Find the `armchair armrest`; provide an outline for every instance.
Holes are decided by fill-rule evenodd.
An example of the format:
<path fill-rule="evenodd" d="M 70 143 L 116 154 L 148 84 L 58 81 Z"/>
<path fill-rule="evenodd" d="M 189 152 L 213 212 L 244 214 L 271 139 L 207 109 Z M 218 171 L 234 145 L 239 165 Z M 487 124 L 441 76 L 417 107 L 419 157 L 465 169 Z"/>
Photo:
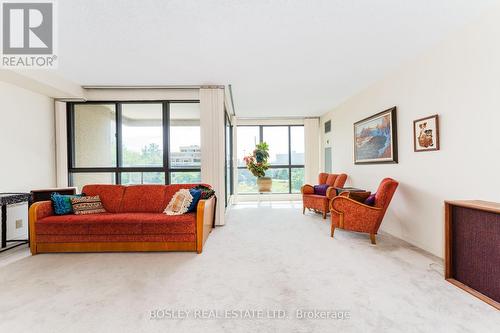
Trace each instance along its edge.
<path fill-rule="evenodd" d="M 336 198 L 336 191 L 335 187 L 331 186 L 329 188 L 328 186 L 326 193 L 326 197 L 330 200 L 334 198 L 335 196 Z"/>
<path fill-rule="evenodd" d="M 313 186 L 309 184 L 306 184 L 301 187 L 301 193 L 304 194 L 314 194 L 314 188 Z"/>
<path fill-rule="evenodd" d="M 204 245 L 207 239 L 210 232 L 215 226 L 216 202 L 217 200 L 215 196 L 210 197 L 212 198 L 206 199 L 200 199 L 197 205 L 196 216 L 196 247 L 197 253 L 201 253 Z"/>
<path fill-rule="evenodd" d="M 45 217 L 54 215 L 54 213 L 51 201 L 39 201 L 41 202 L 36 202 L 31 205 L 29 209 L 29 224 L 30 246 L 30 250 L 33 255 L 37 253 L 36 246 L 36 237 L 35 222 Z"/>
<path fill-rule="evenodd" d="M 31 205 L 29 209 L 29 219 L 39 220 L 46 217 L 54 215 L 53 207 L 51 201 L 39 201 L 41 202 L 36 202 Z"/>
<path fill-rule="evenodd" d="M 330 209 L 332 216 L 335 215 L 340 216 L 339 223 L 339 227 L 355 231 L 375 233 L 378 228 L 378 222 L 381 216 L 382 210 L 381 208 L 369 206 L 344 196 L 336 196 L 330 203 Z"/>
<path fill-rule="evenodd" d="M 349 192 L 343 192 L 338 196 L 332 199 L 330 206 L 330 210 L 335 212 L 342 213 L 353 210 L 358 210 L 369 214 L 374 213 L 378 213 L 383 209 L 376 207 L 370 206 L 359 202 L 347 197 L 342 194 Z"/>

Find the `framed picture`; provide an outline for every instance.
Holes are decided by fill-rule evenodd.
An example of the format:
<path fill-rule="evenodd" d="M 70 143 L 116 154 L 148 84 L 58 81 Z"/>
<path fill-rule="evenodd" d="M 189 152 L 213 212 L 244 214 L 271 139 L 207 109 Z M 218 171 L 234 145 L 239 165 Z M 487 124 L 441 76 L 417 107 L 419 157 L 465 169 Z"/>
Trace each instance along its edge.
<path fill-rule="evenodd" d="M 362 120 L 354 123 L 354 164 L 360 164 L 398 163 L 397 144 L 397 126 L 396 107 L 394 107 Z"/>
<path fill-rule="evenodd" d="M 439 150 L 439 128 L 438 115 L 435 115 L 416 120 L 413 122 L 414 144 L 414 151 L 417 152 L 430 151 Z"/>

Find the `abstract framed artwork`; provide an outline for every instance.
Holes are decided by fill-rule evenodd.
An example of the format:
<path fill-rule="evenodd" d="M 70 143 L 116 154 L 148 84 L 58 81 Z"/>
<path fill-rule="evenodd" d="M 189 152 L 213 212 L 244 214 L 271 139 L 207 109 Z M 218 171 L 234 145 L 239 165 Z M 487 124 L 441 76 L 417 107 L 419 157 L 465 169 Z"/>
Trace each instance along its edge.
<path fill-rule="evenodd" d="M 398 163 L 397 136 L 397 122 L 396 107 L 391 108 L 367 118 L 354 123 L 354 164 L 370 164 L 393 163 Z"/>
<path fill-rule="evenodd" d="M 413 124 L 414 144 L 414 152 L 432 151 L 439 150 L 439 126 L 438 115 L 433 115 L 431 116 L 415 120 L 414 120 Z"/>

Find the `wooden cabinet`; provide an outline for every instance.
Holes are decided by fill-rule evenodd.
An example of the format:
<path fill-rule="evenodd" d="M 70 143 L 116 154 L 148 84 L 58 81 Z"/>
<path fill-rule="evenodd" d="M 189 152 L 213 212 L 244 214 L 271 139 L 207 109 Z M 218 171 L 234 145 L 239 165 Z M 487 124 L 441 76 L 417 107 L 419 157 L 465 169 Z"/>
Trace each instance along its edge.
<path fill-rule="evenodd" d="M 500 310 L 500 203 L 496 203 L 476 200 L 468 201 L 445 201 L 445 279 L 450 282 Z"/>

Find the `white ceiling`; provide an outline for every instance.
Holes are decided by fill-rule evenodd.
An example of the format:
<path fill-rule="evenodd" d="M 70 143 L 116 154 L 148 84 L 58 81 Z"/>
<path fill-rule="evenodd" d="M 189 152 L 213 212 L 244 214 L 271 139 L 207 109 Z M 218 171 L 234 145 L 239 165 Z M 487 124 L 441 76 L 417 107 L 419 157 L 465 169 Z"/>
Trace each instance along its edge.
<path fill-rule="evenodd" d="M 232 84 L 236 113 L 240 117 L 314 116 L 322 114 L 383 76 L 403 62 L 415 57 L 453 32 L 475 19 L 499 0 L 267 0 L 183 0 L 167 1 L 155 0 L 58 0 L 59 71 L 61 75 L 82 85 L 169 85 Z"/>

